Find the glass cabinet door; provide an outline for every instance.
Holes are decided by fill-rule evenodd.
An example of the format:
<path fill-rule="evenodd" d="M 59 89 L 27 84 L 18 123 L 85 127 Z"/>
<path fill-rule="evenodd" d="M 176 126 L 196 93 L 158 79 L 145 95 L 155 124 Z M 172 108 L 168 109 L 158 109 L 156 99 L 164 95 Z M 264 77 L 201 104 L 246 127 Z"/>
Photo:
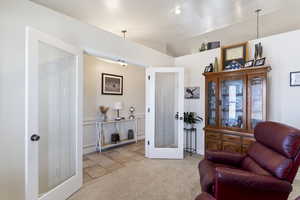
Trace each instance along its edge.
<path fill-rule="evenodd" d="M 217 114 L 217 81 L 215 80 L 208 80 L 207 85 L 207 92 L 208 96 L 207 97 L 207 125 L 210 126 L 216 126 L 217 124 L 217 118 L 216 120 Z"/>
<path fill-rule="evenodd" d="M 221 123 L 222 127 L 229 128 L 245 128 L 245 119 L 244 115 L 245 113 L 244 105 L 245 95 L 244 88 L 245 86 L 244 81 L 241 77 L 241 79 L 225 79 L 221 80 L 221 100 L 222 104 L 221 109 Z"/>
<path fill-rule="evenodd" d="M 250 114 L 250 120 L 249 125 L 250 129 L 254 129 L 257 124 L 265 119 L 264 114 L 265 116 L 264 109 L 264 82 L 265 78 L 262 76 L 252 76 L 254 77 L 249 77 L 249 83 L 248 81 L 249 86 L 250 100 L 250 110 L 249 108 Z"/>

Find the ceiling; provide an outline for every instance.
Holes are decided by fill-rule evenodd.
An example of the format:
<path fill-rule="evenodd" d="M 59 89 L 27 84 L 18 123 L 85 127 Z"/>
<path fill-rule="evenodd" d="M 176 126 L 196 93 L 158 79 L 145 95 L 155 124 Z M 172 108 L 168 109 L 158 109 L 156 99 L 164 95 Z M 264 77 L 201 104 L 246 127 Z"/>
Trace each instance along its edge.
<path fill-rule="evenodd" d="M 263 8 L 263 15 L 275 13 L 290 4 L 299 0 L 202 0 L 87 0 L 31 0 L 40 4 L 80 20 L 121 36 L 121 30 L 125 29 L 128 30 L 127 39 L 132 40 L 171 55 L 177 55 L 176 50 L 168 49 L 168 45 L 176 48 L 181 42 L 204 34 L 213 31 L 245 21 L 255 17 L 254 10 L 258 8 Z"/>

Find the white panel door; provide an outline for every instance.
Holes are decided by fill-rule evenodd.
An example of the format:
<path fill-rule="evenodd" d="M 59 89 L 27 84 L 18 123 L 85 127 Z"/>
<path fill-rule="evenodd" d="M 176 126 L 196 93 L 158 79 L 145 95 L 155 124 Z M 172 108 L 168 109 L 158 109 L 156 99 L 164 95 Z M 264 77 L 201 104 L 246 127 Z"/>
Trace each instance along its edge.
<path fill-rule="evenodd" d="M 183 123 L 184 101 L 184 69 L 182 68 L 169 67 L 163 68 L 157 68 L 153 67 L 146 70 L 146 141 L 145 145 L 146 151 L 146 156 L 150 158 L 180 159 L 183 159 L 184 155 L 183 142 Z"/>
<path fill-rule="evenodd" d="M 83 52 L 78 48 L 69 45 L 57 39 L 28 27 L 26 31 L 26 135 L 25 141 L 26 163 L 26 189 L 26 200 L 65 200 L 82 186 L 82 73 L 82 58 Z"/>

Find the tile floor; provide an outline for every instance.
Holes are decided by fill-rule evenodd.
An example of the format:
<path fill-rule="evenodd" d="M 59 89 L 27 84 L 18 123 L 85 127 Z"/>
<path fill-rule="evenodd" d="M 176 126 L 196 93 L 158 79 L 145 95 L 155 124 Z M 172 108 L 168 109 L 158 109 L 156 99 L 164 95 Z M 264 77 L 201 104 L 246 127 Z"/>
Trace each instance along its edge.
<path fill-rule="evenodd" d="M 144 145 L 144 141 L 140 141 L 137 143 L 130 144 L 115 148 L 103 152 L 97 153 L 93 153 L 85 155 L 83 159 L 83 176 L 84 184 L 91 182 L 96 179 L 113 172 L 121 168 L 125 167 L 128 163 L 140 161 L 144 159 L 145 150 Z"/>

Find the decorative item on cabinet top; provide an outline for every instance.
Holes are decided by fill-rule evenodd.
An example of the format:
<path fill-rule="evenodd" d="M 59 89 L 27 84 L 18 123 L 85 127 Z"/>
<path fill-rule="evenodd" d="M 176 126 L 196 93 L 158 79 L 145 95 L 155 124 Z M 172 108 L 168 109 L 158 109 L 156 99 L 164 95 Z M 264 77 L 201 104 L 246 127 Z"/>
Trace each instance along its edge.
<path fill-rule="evenodd" d="M 244 66 L 244 65 L 246 62 L 248 55 L 248 51 L 247 47 L 248 43 L 246 42 L 242 43 L 229 46 L 226 46 L 222 47 L 221 53 L 222 55 L 222 69 L 224 70 L 233 69 L 229 66 L 234 64 L 231 63 L 235 62 L 241 65 L 238 66 Z"/>

